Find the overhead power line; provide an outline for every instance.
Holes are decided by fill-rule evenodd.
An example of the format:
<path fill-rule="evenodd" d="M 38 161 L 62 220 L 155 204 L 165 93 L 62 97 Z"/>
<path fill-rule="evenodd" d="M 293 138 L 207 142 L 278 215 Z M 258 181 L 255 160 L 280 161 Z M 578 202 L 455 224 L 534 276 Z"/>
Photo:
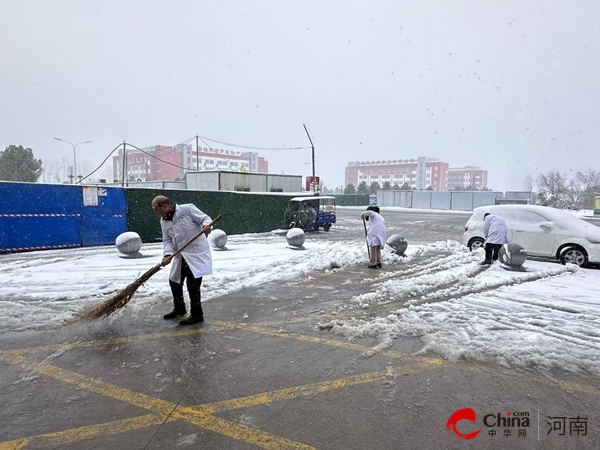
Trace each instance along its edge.
<path fill-rule="evenodd" d="M 234 170 L 238 170 L 238 167 L 234 166 L 230 159 L 229 159 L 222 155 L 218 153 L 215 153 L 214 155 L 223 159 L 228 162 L 229 166 L 230 167 L 236 169 Z M 203 142 L 210 150 L 216 150 L 212 148 L 210 144 L 207 144 L 205 140 L 202 137 L 198 136 L 199 140 Z"/>
<path fill-rule="evenodd" d="M 84 177 L 77 181 L 76 180 L 74 184 L 78 184 L 82 182 L 84 180 L 88 178 L 93 174 L 100 169 L 112 154 L 121 147 L 122 144 L 120 144 L 112 150 L 106 157 L 100 165 L 90 173 Z"/>
<path fill-rule="evenodd" d="M 138 147 L 128 143 L 125 144 L 155 159 L 165 164 L 169 165 L 186 170 L 188 170 L 187 168 L 176 164 L 171 163 L 153 155 L 150 153 Z"/>
<path fill-rule="evenodd" d="M 312 147 L 266 147 L 252 146 L 237 144 L 229 143 L 221 141 L 208 138 L 206 137 L 198 136 L 204 140 L 228 146 L 247 149 L 258 150 L 296 150 L 309 149 Z"/>
<path fill-rule="evenodd" d="M 227 146 L 252 150 L 278 151 L 283 150 L 299 150 L 310 149 L 313 147 L 267 147 L 253 146 L 229 143 L 201 136 L 197 136 L 210 150 L 215 150 L 211 145 L 206 143 L 206 141 L 212 142 Z M 99 166 L 90 173 L 76 182 L 77 184 L 88 178 L 101 168 L 111 155 L 124 144 L 145 154 L 165 164 L 184 170 L 191 170 L 189 168 L 166 161 L 132 144 L 124 142 L 113 149 Z M 187 144 L 193 140 L 196 136 L 195 136 L 173 146 L 167 146 L 172 148 L 172 151 L 175 151 L 182 146 Z M 238 168 L 233 165 L 230 159 L 218 153 L 214 153 L 215 156 L 221 158 L 229 163 L 229 166 L 237 170 Z"/>

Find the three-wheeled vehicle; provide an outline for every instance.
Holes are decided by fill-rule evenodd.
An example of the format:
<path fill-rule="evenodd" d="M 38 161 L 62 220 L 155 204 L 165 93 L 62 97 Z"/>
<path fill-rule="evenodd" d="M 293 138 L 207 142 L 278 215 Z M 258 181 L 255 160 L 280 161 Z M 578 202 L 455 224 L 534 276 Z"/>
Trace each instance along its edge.
<path fill-rule="evenodd" d="M 316 231 L 320 228 L 328 232 L 332 224 L 336 222 L 336 209 L 334 196 L 307 196 L 305 197 L 296 197 L 291 199 L 288 209 L 288 228 L 300 228 L 306 231 Z"/>

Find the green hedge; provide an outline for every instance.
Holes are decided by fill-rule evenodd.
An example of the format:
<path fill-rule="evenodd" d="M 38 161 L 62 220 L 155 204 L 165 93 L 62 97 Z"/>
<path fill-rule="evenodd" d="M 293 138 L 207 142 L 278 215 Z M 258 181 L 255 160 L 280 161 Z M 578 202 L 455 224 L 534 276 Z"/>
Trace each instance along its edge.
<path fill-rule="evenodd" d="M 286 228 L 285 216 L 289 201 L 294 196 L 213 191 L 172 190 L 162 189 L 134 188 L 125 188 L 125 195 L 127 206 L 127 230 L 137 232 L 144 242 L 154 242 L 162 240 L 159 217 L 153 210 L 151 206 L 152 199 L 158 195 L 164 195 L 174 202 L 179 204 L 192 203 L 205 213 L 214 218 L 220 213 L 224 216 L 215 228 L 221 229 L 229 235 L 238 234 L 268 232 L 275 229 Z"/>

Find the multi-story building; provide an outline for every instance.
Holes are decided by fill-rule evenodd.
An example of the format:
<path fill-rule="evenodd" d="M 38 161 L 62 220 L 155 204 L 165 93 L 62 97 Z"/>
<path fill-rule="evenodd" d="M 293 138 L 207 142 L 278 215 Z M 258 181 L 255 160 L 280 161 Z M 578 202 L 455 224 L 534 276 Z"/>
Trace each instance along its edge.
<path fill-rule="evenodd" d="M 461 188 L 462 189 L 470 187 L 478 189 L 487 188 L 487 171 L 479 167 L 469 166 L 459 168 L 450 168 L 448 172 L 448 188 L 451 189 Z"/>
<path fill-rule="evenodd" d="M 362 161 L 350 162 L 345 170 L 345 185 L 352 184 L 357 187 L 363 180 L 368 185 L 376 182 L 383 187 L 387 181 L 392 188 L 396 186 L 400 187 L 406 183 L 410 188 L 419 189 L 426 189 L 430 187 L 435 190 L 444 191 L 448 188 L 448 163 L 432 158 L 420 157 L 416 159 L 396 160 Z"/>
<path fill-rule="evenodd" d="M 192 144 L 172 146 L 159 146 L 147 147 L 140 150 L 127 149 L 125 161 L 126 179 L 132 181 L 148 181 L 161 180 L 170 181 L 184 178 L 187 171 L 219 170 L 238 171 L 256 173 L 268 173 L 268 161 L 261 157 L 255 152 L 247 152 L 199 147 L 197 152 Z M 123 152 L 122 148 L 117 156 L 113 157 L 113 175 L 115 180 L 121 180 L 123 176 Z"/>

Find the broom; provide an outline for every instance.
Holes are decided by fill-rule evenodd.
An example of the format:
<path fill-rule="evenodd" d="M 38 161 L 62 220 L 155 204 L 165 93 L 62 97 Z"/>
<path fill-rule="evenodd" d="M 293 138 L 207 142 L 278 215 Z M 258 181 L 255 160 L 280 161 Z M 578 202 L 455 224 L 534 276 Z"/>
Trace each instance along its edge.
<path fill-rule="evenodd" d="M 91 321 L 108 316 L 128 303 L 138 288 L 142 285 L 155 274 L 163 268 L 162 264 L 158 263 L 133 282 L 109 299 L 97 306 L 89 308 L 80 313 L 77 319 L 80 321 Z M 187 243 L 172 255 L 171 259 L 178 255 L 203 234 L 205 231 L 201 231 Z M 207 226 L 211 227 L 221 219 L 223 215 L 219 215 Z"/>

